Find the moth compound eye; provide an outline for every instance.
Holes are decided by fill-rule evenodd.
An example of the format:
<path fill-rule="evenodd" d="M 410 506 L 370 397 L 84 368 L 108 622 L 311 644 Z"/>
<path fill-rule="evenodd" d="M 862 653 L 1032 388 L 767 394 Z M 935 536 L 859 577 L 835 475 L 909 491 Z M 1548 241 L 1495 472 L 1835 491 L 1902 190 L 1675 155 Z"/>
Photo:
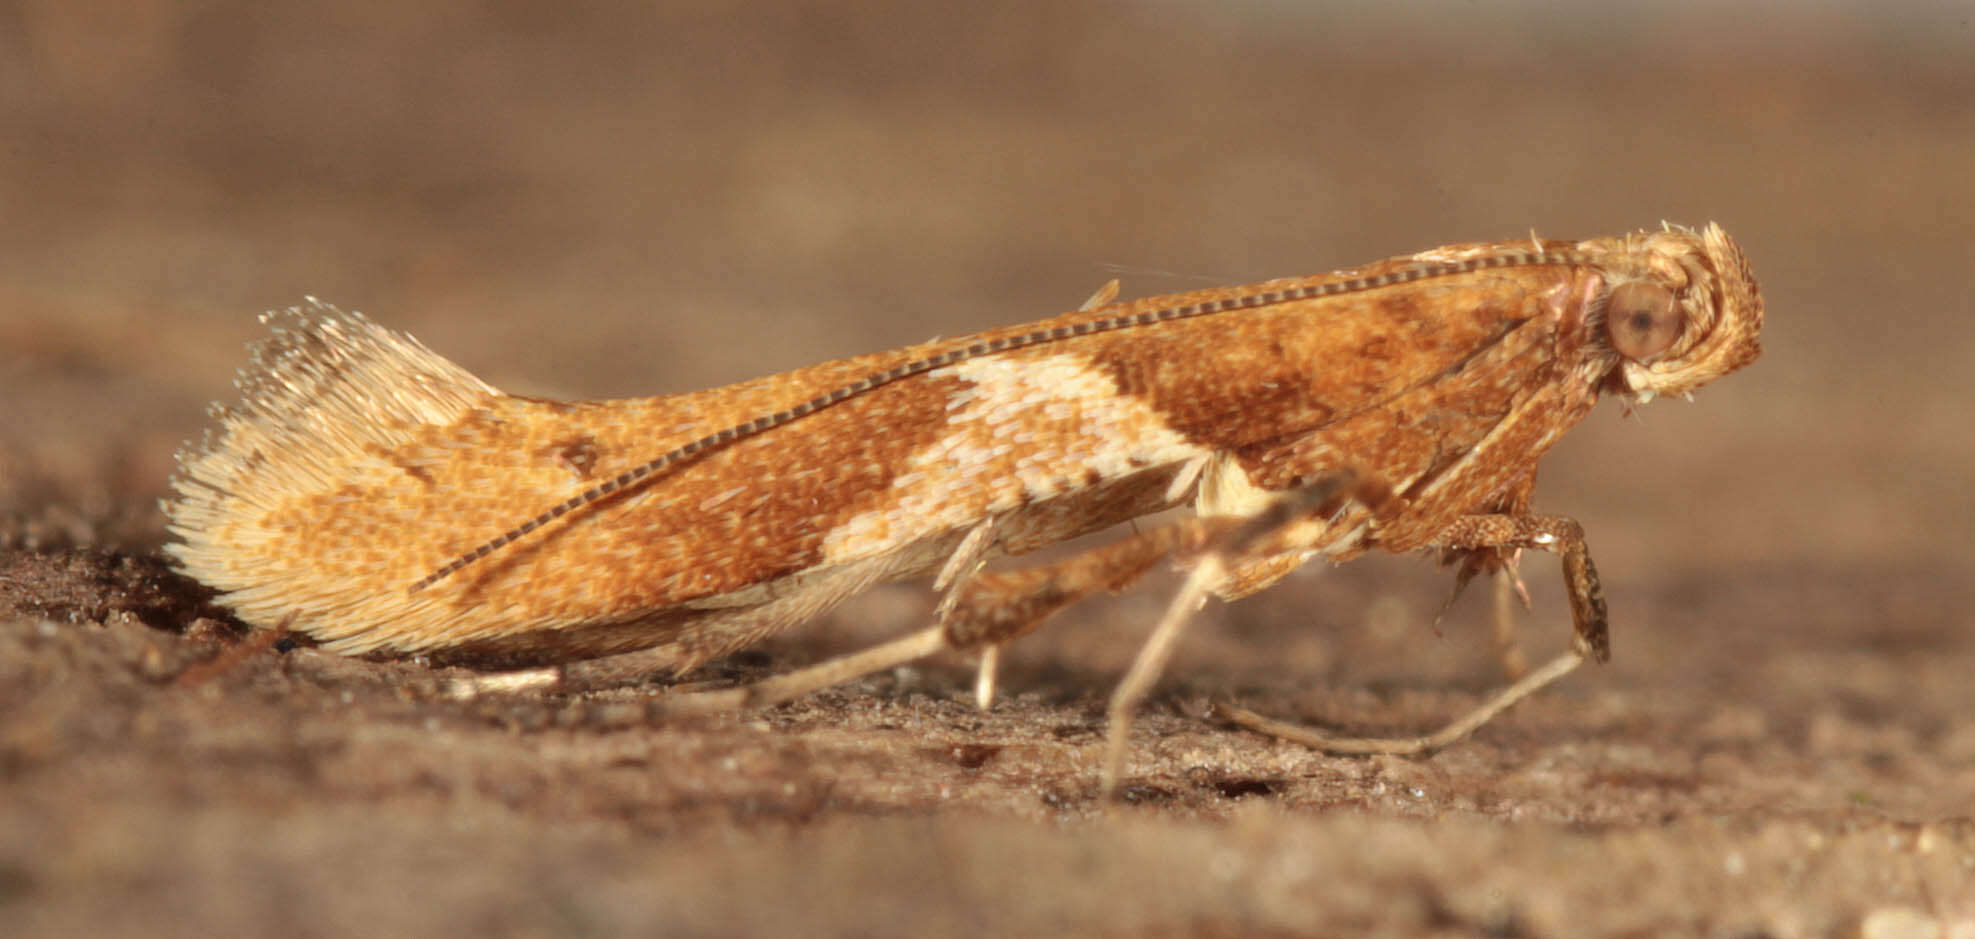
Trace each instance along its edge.
<path fill-rule="evenodd" d="M 1673 293 L 1664 286 L 1644 281 L 1623 283 L 1612 291 L 1606 306 L 1606 325 L 1609 341 L 1619 354 L 1631 360 L 1645 362 L 1666 351 L 1679 337 L 1682 330 L 1682 317 L 1675 305 Z"/>

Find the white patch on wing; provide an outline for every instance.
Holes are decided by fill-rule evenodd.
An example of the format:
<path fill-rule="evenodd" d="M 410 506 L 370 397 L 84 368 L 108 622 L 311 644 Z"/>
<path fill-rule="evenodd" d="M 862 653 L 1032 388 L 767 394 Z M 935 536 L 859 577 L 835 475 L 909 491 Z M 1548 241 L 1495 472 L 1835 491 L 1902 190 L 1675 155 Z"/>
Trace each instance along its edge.
<path fill-rule="evenodd" d="M 1207 461 L 1201 474 L 1195 500 L 1196 512 L 1202 516 L 1230 516 L 1250 518 L 1260 514 L 1275 503 L 1278 495 L 1255 485 L 1236 459 L 1225 453 L 1216 453 Z"/>
<path fill-rule="evenodd" d="M 950 434 L 917 451 L 894 477 L 884 505 L 850 518 L 828 534 L 822 547 L 825 563 L 837 563 L 900 547 L 940 533 L 973 527 L 985 518 L 1084 488 L 1093 476 L 1104 482 L 1157 466 L 1197 459 L 1209 452 L 1168 428 L 1163 418 L 1142 399 L 1121 394 L 1111 377 L 1079 355 L 1065 354 L 1031 359 L 990 356 L 967 361 L 930 373 L 934 377 L 955 377 L 971 384 L 947 401 Z"/>

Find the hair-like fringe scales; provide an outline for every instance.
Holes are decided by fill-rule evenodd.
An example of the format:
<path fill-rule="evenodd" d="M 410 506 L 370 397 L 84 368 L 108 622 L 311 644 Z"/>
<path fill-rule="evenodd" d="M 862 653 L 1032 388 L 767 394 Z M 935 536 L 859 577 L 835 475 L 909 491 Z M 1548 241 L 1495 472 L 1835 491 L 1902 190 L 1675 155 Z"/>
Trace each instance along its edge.
<path fill-rule="evenodd" d="M 240 404 L 211 408 L 217 428 L 178 453 L 179 472 L 170 481 L 176 496 L 161 502 L 170 532 L 182 540 L 165 548 L 194 578 L 228 593 L 225 602 L 251 621 L 257 608 L 274 605 L 286 585 L 269 579 L 253 547 L 269 539 L 266 514 L 293 497 L 333 489 L 354 460 L 408 442 L 422 425 L 449 424 L 499 391 L 405 334 L 379 327 L 358 312 L 346 312 L 310 297 L 305 305 L 267 313 L 260 318 L 273 332 L 250 347 L 250 364 L 237 374 Z"/>

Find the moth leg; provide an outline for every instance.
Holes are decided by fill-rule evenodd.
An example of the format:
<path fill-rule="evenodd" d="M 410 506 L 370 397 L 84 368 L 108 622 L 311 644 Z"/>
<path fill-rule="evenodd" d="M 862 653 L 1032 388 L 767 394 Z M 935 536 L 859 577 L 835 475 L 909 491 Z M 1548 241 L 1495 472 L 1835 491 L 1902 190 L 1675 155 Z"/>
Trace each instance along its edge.
<path fill-rule="evenodd" d="M 1435 629 L 1475 577 L 1488 574 L 1491 584 L 1491 643 L 1507 680 L 1515 681 L 1527 673 L 1527 663 L 1518 639 L 1514 601 L 1520 597 L 1525 610 L 1530 607 L 1529 594 L 1518 573 L 1519 550 L 1488 549 L 1448 550 L 1442 562 L 1460 565 L 1454 586 L 1436 614 Z"/>
<path fill-rule="evenodd" d="M 925 657 L 949 647 L 940 628 L 934 627 L 858 652 L 735 688 L 675 693 L 662 698 L 653 710 L 663 713 L 694 713 L 767 707 Z M 983 559 L 993 544 L 994 519 L 981 521 L 965 535 L 935 578 L 935 589 L 946 593 L 939 607 L 943 614 L 958 600 L 964 587 L 976 577 Z M 986 683 L 988 696 L 992 694 L 994 661 L 984 656 L 981 681 Z M 633 664 L 647 672 L 665 666 L 664 662 Z M 628 653 L 599 663 L 634 657 L 641 653 Z M 564 673 L 565 686 L 570 677 Z"/>
<path fill-rule="evenodd" d="M 878 671 L 902 665 L 947 648 L 941 627 L 933 627 L 869 649 L 738 687 L 703 691 L 677 689 L 695 687 L 690 683 L 652 700 L 644 710 L 653 718 L 669 714 L 691 714 L 771 706 Z M 677 650 L 661 647 L 555 666 L 509 671 L 453 679 L 445 688 L 449 697 L 471 700 L 482 695 L 545 691 L 573 694 L 625 684 L 664 671 L 678 671 L 681 658 Z M 594 710 L 611 713 L 622 706 L 622 702 L 606 702 Z"/>
<path fill-rule="evenodd" d="M 674 694 L 657 699 L 650 710 L 660 715 L 718 712 L 769 707 L 870 674 L 910 663 L 951 647 L 942 627 L 934 626 L 868 649 L 735 688 Z"/>
<path fill-rule="evenodd" d="M 1233 516 L 1196 517 L 1173 522 L 1045 566 L 979 575 L 958 588 L 943 623 L 949 646 L 958 649 L 1001 645 L 1037 629 L 1053 612 L 1101 590 L 1114 592 L 1123 589 L 1164 558 L 1179 554 L 1201 555 L 1109 702 L 1107 751 L 1102 790 L 1111 793 L 1119 776 L 1128 739 L 1131 713 L 1159 676 L 1187 621 L 1210 593 L 1230 583 L 1230 573 L 1252 568 L 1273 571 L 1273 562 L 1309 539 L 1313 522 L 1319 530 L 1360 487 L 1355 473 L 1337 473 L 1280 500 L 1251 520 Z"/>
<path fill-rule="evenodd" d="M 1110 702 L 1103 792 L 1114 790 L 1128 740 L 1131 712 L 1155 682 L 1189 618 L 1211 592 L 1228 580 L 1228 571 L 1278 557 L 1308 540 L 1310 529 L 1336 513 L 1357 484 L 1356 474 L 1338 473 L 1282 499 L 1253 519 L 1225 516 L 1185 518 L 1051 564 L 1017 570 L 976 574 L 952 586 L 941 624 L 867 650 L 739 688 L 668 696 L 653 709 L 667 714 L 765 707 L 947 650 L 963 651 L 1004 644 L 1036 630 L 1053 613 L 1095 592 L 1122 590 L 1160 561 L 1176 554 L 1201 555 Z"/>
<path fill-rule="evenodd" d="M 1528 674 L 1527 660 L 1516 635 L 1516 604 L 1519 599 L 1525 611 L 1531 606 L 1527 587 L 1523 583 L 1516 568 L 1516 556 L 1511 554 L 1507 563 L 1495 572 L 1492 595 L 1492 639 L 1495 651 L 1504 673 L 1512 682 Z"/>
<path fill-rule="evenodd" d="M 1434 538 L 1434 543 L 1444 548 L 1508 551 L 1540 549 L 1560 556 L 1573 619 L 1577 651 L 1601 663 L 1609 660 L 1608 616 L 1599 577 L 1589 554 L 1581 524 L 1565 516 L 1529 514 L 1486 514 L 1463 516 Z"/>
<path fill-rule="evenodd" d="M 1223 705 L 1218 709 L 1231 723 L 1328 752 L 1352 754 L 1417 754 L 1437 750 L 1462 739 L 1517 702 L 1564 677 L 1588 659 L 1608 661 L 1609 649 L 1607 613 L 1597 572 L 1589 556 L 1580 524 L 1562 515 L 1467 515 L 1448 527 L 1434 542 L 1449 549 L 1544 549 L 1560 555 L 1576 630 L 1571 649 L 1489 697 L 1484 703 L 1433 733 L 1419 736 L 1384 738 L 1337 737 L 1270 719 L 1238 707 Z"/>
<path fill-rule="evenodd" d="M 669 645 L 623 652 L 598 658 L 540 667 L 486 673 L 452 679 L 446 686 L 447 696 L 459 699 L 471 699 L 487 694 L 515 694 L 527 692 L 551 692 L 574 694 L 631 684 L 662 672 L 677 672 L 682 662 L 681 652 Z"/>
<path fill-rule="evenodd" d="M 1337 472 L 1278 501 L 1253 518 L 1239 521 L 1220 519 L 1220 535 L 1200 549 L 1200 556 L 1109 700 L 1107 708 L 1107 744 L 1100 784 L 1100 798 L 1109 798 L 1124 772 L 1133 713 L 1163 671 L 1187 623 L 1213 593 L 1239 596 L 1278 580 L 1307 559 L 1315 542 L 1329 531 L 1328 521 L 1338 513 L 1346 499 L 1378 499 L 1383 486 L 1361 481 L 1354 472 Z"/>
<path fill-rule="evenodd" d="M 1521 549 L 1505 548 L 1484 548 L 1464 551 L 1450 550 L 1450 560 L 1458 559 L 1461 565 L 1457 578 L 1455 594 L 1478 573 L 1492 574 L 1492 641 L 1496 656 L 1508 680 L 1514 682 L 1528 673 L 1527 661 L 1516 637 L 1517 617 L 1511 599 L 1519 598 L 1525 612 L 1531 608 L 1529 593 L 1518 572 Z M 1498 501 L 1483 514 L 1513 516 L 1529 516 L 1535 481 L 1533 469 L 1507 489 Z"/>
<path fill-rule="evenodd" d="M 1226 575 L 1226 562 L 1220 553 L 1209 553 L 1194 565 L 1181 589 L 1169 604 L 1161 619 L 1140 649 L 1125 677 L 1114 690 L 1107 707 L 1107 735 L 1105 756 L 1100 779 L 1100 800 L 1107 800 L 1115 792 L 1125 766 L 1133 713 L 1164 669 L 1185 626 L 1204 603 L 1214 587 Z"/>
<path fill-rule="evenodd" d="M 1050 565 L 1021 570 L 976 574 L 953 585 L 941 623 L 878 646 L 737 688 L 669 695 L 657 701 L 650 710 L 655 714 L 696 713 L 767 707 L 941 652 L 995 648 L 1037 629 L 1048 616 L 1078 599 L 1103 589 L 1121 589 L 1181 545 L 1202 542 L 1215 527 L 1212 520 L 1194 519 L 1158 528 Z"/>
<path fill-rule="evenodd" d="M 993 545 L 994 519 L 987 519 L 975 526 L 965 537 L 949 558 L 934 581 L 933 589 L 943 595 L 936 611 L 936 618 L 943 621 L 959 597 L 959 588 L 979 573 L 988 550 Z M 994 698 L 1001 644 L 990 644 L 982 647 L 978 664 L 975 696 L 978 709 L 989 710 Z"/>
<path fill-rule="evenodd" d="M 984 711 L 992 709 L 997 687 L 999 661 L 1002 644 L 990 644 L 982 648 L 979 653 L 975 689 L 975 702 L 977 709 Z"/>
<path fill-rule="evenodd" d="M 1006 643 L 1036 630 L 1049 617 L 1066 606 L 1100 591 L 1115 592 L 1124 589 L 1162 560 L 1178 552 L 1200 549 L 1224 532 L 1241 524 L 1239 518 L 1187 518 L 1141 532 L 1047 565 L 980 574 L 959 586 L 941 621 L 953 648 L 969 649 Z"/>
<path fill-rule="evenodd" d="M 1215 707 L 1216 713 L 1235 725 L 1325 752 L 1352 755 L 1394 754 L 1413 755 L 1435 751 L 1461 740 L 1516 703 L 1568 674 L 1586 659 L 1577 648 L 1560 655 L 1492 696 L 1483 704 L 1431 734 L 1413 737 L 1373 738 L 1336 737 L 1310 728 L 1270 718 L 1232 704 L 1218 703 Z"/>
<path fill-rule="evenodd" d="M 948 591 L 937 613 L 943 622 L 958 593 L 947 589 L 956 585 L 953 575 L 954 565 L 965 558 L 968 576 L 979 571 L 982 557 L 991 543 L 992 520 L 985 521 L 970 534 L 935 583 L 935 591 Z M 980 648 L 975 689 L 975 702 L 978 710 L 991 710 L 996 691 L 1000 654 L 1005 642 L 986 643 Z M 1101 286 L 1084 301 L 1078 310 L 1087 311 L 1112 303 L 1118 296 L 1121 281 L 1114 278 Z M 972 556 L 967 554 L 971 548 Z"/>
<path fill-rule="evenodd" d="M 1004 572 L 977 573 L 952 585 L 940 624 L 863 651 L 736 688 L 674 694 L 659 699 L 651 710 L 656 714 L 694 713 L 766 707 L 945 651 L 968 651 L 999 646 L 1034 631 L 1050 615 L 1073 602 L 1098 591 L 1121 589 L 1177 549 L 1200 544 L 1239 520 L 1191 519 L 1156 528 L 1053 564 Z"/>
<path fill-rule="evenodd" d="M 445 696 L 458 700 L 471 700 L 487 694 L 515 694 L 556 689 L 561 681 L 560 670 L 554 667 L 542 667 L 459 677 L 449 680 L 445 686 Z"/>

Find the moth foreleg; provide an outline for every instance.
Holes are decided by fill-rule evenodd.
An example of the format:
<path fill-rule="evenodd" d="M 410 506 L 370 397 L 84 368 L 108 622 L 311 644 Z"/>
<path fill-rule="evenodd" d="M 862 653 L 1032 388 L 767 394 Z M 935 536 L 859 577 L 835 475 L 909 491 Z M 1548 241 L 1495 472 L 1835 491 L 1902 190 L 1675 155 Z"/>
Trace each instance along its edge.
<path fill-rule="evenodd" d="M 1436 751 L 1464 738 L 1516 703 L 1568 674 L 1583 662 L 1586 656 L 1574 649 L 1558 656 L 1492 696 L 1480 706 L 1431 734 L 1411 737 L 1371 738 L 1337 737 L 1306 727 L 1269 718 L 1232 704 L 1220 703 L 1215 706 L 1216 713 L 1236 725 L 1328 753 L 1351 755 L 1414 755 Z"/>
<path fill-rule="evenodd" d="M 1607 613 L 1599 578 L 1588 552 L 1581 525 L 1566 516 L 1526 514 L 1489 514 L 1462 516 L 1436 536 L 1434 543 L 1440 547 L 1459 550 L 1486 549 L 1504 550 L 1541 549 L 1560 556 L 1574 622 L 1577 651 L 1603 663 L 1610 658 Z"/>
<path fill-rule="evenodd" d="M 1528 672 L 1527 662 L 1516 636 L 1517 616 L 1512 600 L 1519 599 L 1525 612 L 1531 608 L 1530 595 L 1519 574 L 1518 564 L 1522 551 L 1518 548 L 1484 548 L 1468 550 L 1449 549 L 1447 561 L 1460 564 L 1453 593 L 1448 600 L 1448 607 L 1469 581 L 1483 573 L 1492 575 L 1492 642 L 1496 656 L 1508 680 L 1514 683 Z M 1482 514 L 1520 517 L 1529 515 L 1535 480 L 1533 469 L 1505 491 L 1497 502 Z"/>
<path fill-rule="evenodd" d="M 1437 750 L 1462 739 L 1517 702 L 1567 675 L 1588 658 L 1602 662 L 1609 658 L 1607 613 L 1597 572 L 1589 556 L 1580 524 L 1564 516 L 1491 514 L 1463 516 L 1434 539 L 1435 545 L 1448 549 L 1510 551 L 1537 547 L 1560 555 L 1576 630 L 1572 648 L 1496 693 L 1479 706 L 1433 733 L 1419 736 L 1384 738 L 1335 737 L 1307 728 L 1270 719 L 1238 707 L 1222 704 L 1217 710 L 1234 724 L 1327 752 L 1353 754 L 1416 754 Z"/>

